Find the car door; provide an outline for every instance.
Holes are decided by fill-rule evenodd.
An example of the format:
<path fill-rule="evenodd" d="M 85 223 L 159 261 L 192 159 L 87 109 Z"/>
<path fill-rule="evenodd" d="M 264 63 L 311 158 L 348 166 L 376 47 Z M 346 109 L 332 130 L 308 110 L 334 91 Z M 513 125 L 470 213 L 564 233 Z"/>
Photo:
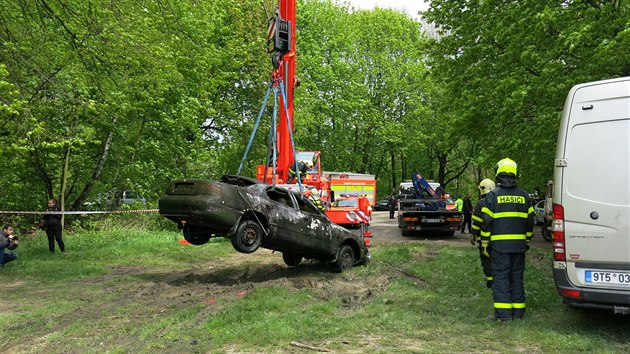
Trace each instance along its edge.
<path fill-rule="evenodd" d="M 297 221 L 299 217 L 298 209 L 293 197 L 286 189 L 270 187 L 265 190 L 267 197 L 271 200 L 270 209 L 268 212 L 270 230 L 268 238 L 270 243 L 281 246 L 283 243 L 292 242 L 296 234 L 304 233 L 304 227 Z"/>
<path fill-rule="evenodd" d="M 301 229 L 300 238 L 296 240 L 297 244 L 302 250 L 306 250 L 312 256 L 317 257 L 330 256 L 331 249 L 337 249 L 331 246 L 332 241 L 331 222 L 316 206 L 305 197 L 298 194 L 292 194 L 295 202 L 298 206 L 299 221 Z"/>

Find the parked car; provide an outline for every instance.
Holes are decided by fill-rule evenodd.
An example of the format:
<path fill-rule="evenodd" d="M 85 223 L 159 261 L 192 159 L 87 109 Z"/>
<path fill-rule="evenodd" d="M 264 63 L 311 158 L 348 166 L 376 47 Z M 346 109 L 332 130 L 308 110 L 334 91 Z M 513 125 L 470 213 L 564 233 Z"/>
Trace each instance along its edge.
<path fill-rule="evenodd" d="M 388 198 L 384 199 L 382 199 L 377 201 L 374 206 L 373 210 L 378 211 L 385 211 L 389 210 Z"/>
<path fill-rule="evenodd" d="M 131 190 L 112 190 L 105 193 L 99 193 L 94 199 L 83 202 L 83 208 L 86 210 L 104 210 L 102 209 L 113 210 L 118 209 L 123 205 L 132 205 L 137 203 L 142 204 L 146 204 L 146 199 L 140 194 Z"/>
<path fill-rule="evenodd" d="M 541 225 L 545 224 L 546 220 L 545 211 L 545 201 L 544 199 L 537 202 L 534 207 L 534 212 L 536 225 Z"/>
<path fill-rule="evenodd" d="M 341 271 L 350 268 L 354 265 L 366 263 L 369 259 L 370 255 L 362 235 L 356 234 L 333 223 L 311 202 L 299 193 L 275 186 L 264 184 L 257 180 L 239 176 L 225 175 L 219 181 L 199 180 L 178 180 L 170 183 L 164 196 L 159 199 L 159 213 L 178 224 L 183 230 L 184 238 L 193 245 L 201 245 L 207 243 L 212 236 L 230 238 L 233 246 L 238 252 L 251 253 L 262 247 L 281 252 L 285 263 L 289 266 L 296 266 L 304 259 L 312 259 L 331 264 L 334 270 Z"/>

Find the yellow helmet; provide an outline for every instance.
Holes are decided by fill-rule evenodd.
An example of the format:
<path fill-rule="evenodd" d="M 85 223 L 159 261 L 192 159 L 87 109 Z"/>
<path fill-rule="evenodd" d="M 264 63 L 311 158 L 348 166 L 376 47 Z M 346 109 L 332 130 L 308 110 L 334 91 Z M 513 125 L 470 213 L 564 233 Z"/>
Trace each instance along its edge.
<path fill-rule="evenodd" d="M 313 167 L 313 162 L 309 160 L 307 161 L 305 161 L 305 165 L 306 165 L 308 169 L 312 169 Z"/>
<path fill-rule="evenodd" d="M 501 173 L 513 174 L 516 178 L 518 175 L 518 171 L 517 164 L 512 160 L 508 158 L 504 158 L 497 163 L 495 167 L 496 171 L 495 176 Z"/>
<path fill-rule="evenodd" d="M 478 187 L 482 196 L 488 193 L 493 189 L 495 188 L 495 184 L 493 180 L 486 178 L 479 183 Z"/>

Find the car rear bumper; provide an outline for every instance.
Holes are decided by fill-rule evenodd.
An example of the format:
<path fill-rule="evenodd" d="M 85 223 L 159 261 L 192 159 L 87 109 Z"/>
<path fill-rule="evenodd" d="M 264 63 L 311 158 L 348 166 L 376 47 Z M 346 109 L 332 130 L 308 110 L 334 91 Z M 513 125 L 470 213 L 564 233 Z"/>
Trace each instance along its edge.
<path fill-rule="evenodd" d="M 566 269 L 553 269 L 553 273 L 558 293 L 566 304 L 573 307 L 611 310 L 616 313 L 625 314 L 630 314 L 630 290 L 608 289 L 600 289 L 581 287 L 577 287 L 572 284 L 568 278 Z M 572 292 L 575 296 L 569 296 Z"/>

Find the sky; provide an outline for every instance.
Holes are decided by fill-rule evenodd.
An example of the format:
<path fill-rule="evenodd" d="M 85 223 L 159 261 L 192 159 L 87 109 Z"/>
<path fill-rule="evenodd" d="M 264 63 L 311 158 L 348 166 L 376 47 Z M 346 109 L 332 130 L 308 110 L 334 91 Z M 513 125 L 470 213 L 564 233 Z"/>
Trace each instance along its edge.
<path fill-rule="evenodd" d="M 429 1 L 415 0 L 335 0 L 340 3 L 346 2 L 351 6 L 362 9 L 372 9 L 377 5 L 382 8 L 390 8 L 403 11 L 413 18 L 417 18 L 417 11 L 426 10 L 429 5 Z"/>

